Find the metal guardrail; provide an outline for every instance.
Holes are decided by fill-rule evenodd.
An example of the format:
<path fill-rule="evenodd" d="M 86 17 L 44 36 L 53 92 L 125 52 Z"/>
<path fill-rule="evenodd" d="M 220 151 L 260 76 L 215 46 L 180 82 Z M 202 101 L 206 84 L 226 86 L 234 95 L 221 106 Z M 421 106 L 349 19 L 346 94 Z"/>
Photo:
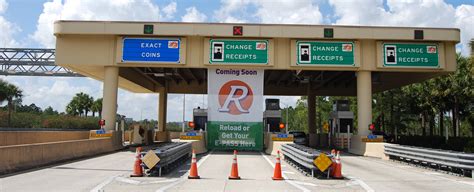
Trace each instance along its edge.
<path fill-rule="evenodd" d="M 392 160 L 394 157 L 402 160 L 412 162 L 420 162 L 434 165 L 440 168 L 443 166 L 448 168 L 453 169 L 453 168 L 462 170 L 464 176 L 466 172 L 473 172 L 474 168 L 474 154 L 452 151 L 409 146 L 400 145 L 396 144 L 386 144 L 384 147 L 385 154 L 388 155 Z"/>
<path fill-rule="evenodd" d="M 168 143 L 153 150 L 160 159 L 157 165 L 150 169 L 145 165 L 143 165 L 145 169 L 145 173 L 149 175 L 156 175 L 161 176 L 162 172 L 167 172 L 181 165 L 181 163 L 189 158 L 191 154 L 192 148 L 192 144 L 189 142 L 175 142 L 171 143 Z M 143 157 L 147 152 L 142 152 Z"/>
<path fill-rule="evenodd" d="M 295 144 L 285 144 L 280 147 L 284 156 L 284 160 L 286 161 L 301 171 L 306 172 L 311 172 L 311 176 L 314 177 L 316 171 L 319 171 L 315 165 L 313 164 L 313 160 L 318 157 L 321 152 L 321 151 L 301 145 Z M 333 157 L 330 155 L 328 155 L 329 158 Z"/>

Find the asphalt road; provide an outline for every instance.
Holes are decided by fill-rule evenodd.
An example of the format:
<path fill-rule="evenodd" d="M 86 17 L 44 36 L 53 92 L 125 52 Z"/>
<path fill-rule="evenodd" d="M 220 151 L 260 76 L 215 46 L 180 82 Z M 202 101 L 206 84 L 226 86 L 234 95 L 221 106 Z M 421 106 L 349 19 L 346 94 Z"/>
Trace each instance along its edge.
<path fill-rule="evenodd" d="M 365 157 L 343 155 L 342 159 L 344 180 L 334 180 L 318 179 L 305 176 L 282 160 L 282 167 L 285 181 L 275 181 L 271 180 L 275 158 L 258 152 L 245 152 L 239 153 L 238 158 L 239 173 L 243 180 L 228 180 L 232 161 L 232 152 L 212 152 L 206 155 L 200 156 L 198 163 L 198 171 L 202 179 L 198 180 L 187 180 L 187 173 L 190 164 L 184 164 L 173 172 L 161 177 L 152 177 L 130 178 L 134 159 L 134 153 L 126 151 L 35 170 L 5 177 L 0 179 L 0 191 L 16 192 L 41 191 L 125 191 L 155 192 L 164 191 L 279 191 L 474 191 L 474 179 L 460 177 L 395 162 Z"/>

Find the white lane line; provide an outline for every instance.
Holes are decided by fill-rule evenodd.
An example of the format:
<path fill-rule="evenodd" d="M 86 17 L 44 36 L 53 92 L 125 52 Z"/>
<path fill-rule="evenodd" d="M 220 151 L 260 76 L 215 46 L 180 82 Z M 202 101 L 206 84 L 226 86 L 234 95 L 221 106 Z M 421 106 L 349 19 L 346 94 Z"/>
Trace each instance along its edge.
<path fill-rule="evenodd" d="M 310 186 L 316 187 L 319 185 L 315 184 L 306 182 L 297 181 L 293 181 L 298 184 Z"/>
<path fill-rule="evenodd" d="M 174 178 L 176 179 L 174 179 L 160 180 L 147 182 L 143 182 L 146 184 L 152 184 L 163 183 L 174 182 L 178 180 L 179 179 Z"/>
<path fill-rule="evenodd" d="M 282 174 L 282 175 L 284 179 L 284 181 L 297 188 L 303 191 L 304 192 L 310 192 L 310 190 L 299 184 L 293 181 L 287 179 L 289 178 L 283 173 Z M 261 152 L 261 156 L 269 163 L 272 168 L 274 168 L 275 165 L 271 162 L 265 154 Z"/>
<path fill-rule="evenodd" d="M 142 182 L 135 180 L 122 177 L 116 177 L 115 180 L 117 181 L 126 183 L 136 185 L 140 184 Z"/>
<path fill-rule="evenodd" d="M 120 176 L 121 175 L 118 175 L 110 177 L 95 187 L 91 190 L 89 191 L 92 192 L 99 192 L 103 191 L 102 188 L 106 186 L 108 184 L 112 182 L 116 177 Z"/>
<path fill-rule="evenodd" d="M 288 171 L 282 171 L 283 173 L 290 174 L 296 174 L 294 172 Z"/>
<path fill-rule="evenodd" d="M 181 172 L 179 173 L 190 171 L 188 170 L 180 170 L 177 172 Z"/>
<path fill-rule="evenodd" d="M 373 189 L 363 181 L 359 179 L 353 178 L 355 177 L 347 176 L 346 174 L 346 177 L 355 182 L 359 184 L 365 191 L 370 192 L 375 192 L 375 190 Z"/>
<path fill-rule="evenodd" d="M 188 174 L 189 171 L 188 171 L 180 177 L 180 179 L 174 182 L 164 186 L 156 190 L 156 192 L 163 192 L 185 181 L 186 181 Z M 211 157 L 211 155 L 213 151 L 212 150 L 209 154 L 204 157 L 197 162 L 197 166 L 198 168 L 207 160 L 210 155 Z"/>

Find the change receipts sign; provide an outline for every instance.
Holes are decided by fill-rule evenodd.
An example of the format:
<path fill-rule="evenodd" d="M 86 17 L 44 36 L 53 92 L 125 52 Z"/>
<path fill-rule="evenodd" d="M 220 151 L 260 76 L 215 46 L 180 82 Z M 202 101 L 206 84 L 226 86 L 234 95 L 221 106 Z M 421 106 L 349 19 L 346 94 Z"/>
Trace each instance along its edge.
<path fill-rule="evenodd" d="M 307 41 L 296 41 L 297 55 L 297 65 L 319 65 L 342 66 L 355 66 L 354 57 L 354 42 L 329 42 Z"/>
<path fill-rule="evenodd" d="M 383 66 L 388 67 L 418 67 L 439 68 L 439 58 L 438 45 L 434 44 L 423 44 L 393 43 L 384 43 L 383 46 Z"/>
<path fill-rule="evenodd" d="M 228 40 L 210 39 L 210 56 L 209 63 L 214 64 L 214 63 L 233 64 L 268 64 L 268 40 Z"/>

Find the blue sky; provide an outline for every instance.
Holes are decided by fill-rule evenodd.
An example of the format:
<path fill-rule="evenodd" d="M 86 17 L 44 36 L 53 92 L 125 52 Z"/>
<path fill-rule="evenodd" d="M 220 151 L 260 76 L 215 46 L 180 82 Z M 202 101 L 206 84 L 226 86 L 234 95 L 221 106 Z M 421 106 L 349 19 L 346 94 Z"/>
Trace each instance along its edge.
<path fill-rule="evenodd" d="M 0 47 L 24 47 L 33 48 L 54 47 L 54 36 L 52 36 L 52 22 L 57 19 L 92 20 L 170 21 L 217 22 L 285 23 L 310 24 L 376 25 L 436 27 L 453 27 L 460 28 L 462 41 L 457 47 L 459 52 L 467 54 L 467 43 L 474 35 L 474 0 L 224 0 L 220 1 L 208 0 L 73 0 L 0 0 Z M 4 77 L 0 77 L 21 87 L 25 93 L 24 103 L 28 104 L 34 102 L 43 108 L 50 106 L 63 112 L 65 107 L 75 92 L 83 91 L 95 97 L 100 97 L 102 93 L 102 83 L 88 78 L 9 77 Z M 135 119 L 146 118 L 156 119 L 157 113 L 157 94 L 135 94 L 120 90 L 119 95 L 119 112 Z M 170 95 L 168 104 L 178 106 L 168 111 L 168 120 L 175 121 L 181 120 L 182 110 L 182 95 Z M 186 118 L 190 120 L 192 107 L 203 104 L 203 95 L 186 97 L 189 103 L 186 108 Z M 297 97 L 284 97 L 282 101 L 293 106 Z M 137 99 L 145 101 L 137 105 L 131 105 Z M 201 101 L 192 103 L 193 100 Z"/>

